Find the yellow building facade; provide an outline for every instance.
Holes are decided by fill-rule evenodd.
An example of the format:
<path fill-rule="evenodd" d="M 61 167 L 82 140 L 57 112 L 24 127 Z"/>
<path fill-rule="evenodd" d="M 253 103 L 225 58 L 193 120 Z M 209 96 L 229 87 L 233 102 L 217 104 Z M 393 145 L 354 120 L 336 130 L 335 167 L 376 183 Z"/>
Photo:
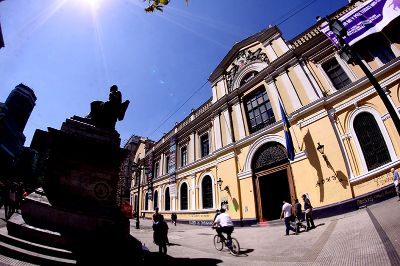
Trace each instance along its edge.
<path fill-rule="evenodd" d="M 168 219 L 173 211 L 177 213 L 178 221 L 194 224 L 207 225 L 212 222 L 217 208 L 225 207 L 235 223 L 248 224 L 279 219 L 283 200 L 293 201 L 305 194 L 310 198 L 317 217 L 353 210 L 363 205 L 394 195 L 393 178 L 390 173 L 391 167 L 398 168 L 400 164 L 400 137 L 388 112 L 375 90 L 358 65 L 346 63 L 339 55 L 336 48 L 320 29 L 324 22 L 319 22 L 290 41 L 285 40 L 277 27 L 272 26 L 234 45 L 209 78 L 212 85 L 212 97 L 188 116 L 144 153 L 151 173 L 142 173 L 140 188 L 137 182 L 132 184 L 132 197 L 139 198 L 139 213 L 149 219 L 157 206 Z M 400 41 L 398 36 L 400 21 L 398 17 L 381 30 L 360 40 L 351 47 L 361 58 L 386 92 L 386 96 L 399 115 L 400 103 Z M 290 129 L 295 153 L 294 160 L 288 160 L 280 103 L 285 110 L 291 125 Z M 360 1 L 347 5 L 329 17 L 337 18 L 357 9 L 368 1 Z"/>

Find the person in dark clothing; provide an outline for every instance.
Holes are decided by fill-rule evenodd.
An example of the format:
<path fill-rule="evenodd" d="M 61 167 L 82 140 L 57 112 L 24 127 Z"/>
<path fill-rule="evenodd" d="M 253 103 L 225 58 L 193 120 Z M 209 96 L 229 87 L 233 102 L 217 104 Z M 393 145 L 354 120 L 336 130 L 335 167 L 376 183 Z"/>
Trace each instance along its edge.
<path fill-rule="evenodd" d="M 305 228 L 303 229 L 307 230 L 307 227 L 306 226 L 302 224 L 302 221 L 304 216 L 302 216 L 302 206 L 298 199 L 296 198 L 294 202 L 295 202 L 294 207 L 294 214 L 296 218 L 296 230 L 298 234 L 300 232 L 300 228 Z"/>
<path fill-rule="evenodd" d="M 154 240 L 155 244 L 159 246 L 159 252 L 165 254 L 167 253 L 168 233 L 168 226 L 164 219 L 164 218 L 161 214 L 160 219 L 157 223 L 153 224 L 154 236 Z"/>
<path fill-rule="evenodd" d="M 310 202 L 310 201 L 304 193 L 302 196 L 304 203 L 305 217 L 307 224 L 307 230 L 312 229 L 316 228 L 315 227 L 312 215 L 312 206 Z"/>
<path fill-rule="evenodd" d="M 153 224 L 159 222 L 161 218 L 162 215 L 159 213 L 159 209 L 157 206 L 155 209 L 155 212 L 152 217 L 153 223 Z"/>
<path fill-rule="evenodd" d="M 217 208 L 216 213 L 214 217 L 213 222 L 214 222 L 218 215 L 221 213 L 219 209 L 218 210 Z"/>
<path fill-rule="evenodd" d="M 173 224 L 176 226 L 177 219 L 177 215 L 174 211 L 171 215 L 171 219 Z"/>

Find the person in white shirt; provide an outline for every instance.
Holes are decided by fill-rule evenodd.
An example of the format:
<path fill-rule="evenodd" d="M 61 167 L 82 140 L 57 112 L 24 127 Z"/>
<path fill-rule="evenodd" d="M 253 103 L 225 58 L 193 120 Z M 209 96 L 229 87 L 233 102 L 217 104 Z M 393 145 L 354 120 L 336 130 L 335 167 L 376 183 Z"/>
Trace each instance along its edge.
<path fill-rule="evenodd" d="M 222 235 L 222 233 L 226 233 L 228 238 L 229 244 L 231 240 L 231 235 L 234 229 L 234 226 L 231 217 L 226 213 L 224 208 L 221 208 L 220 213 L 215 219 L 215 220 L 213 223 L 213 227 L 218 226 L 216 229 L 217 232 L 220 238 L 222 239 L 226 238 Z"/>
<path fill-rule="evenodd" d="M 283 203 L 281 215 L 280 219 L 284 218 L 284 220 L 286 227 L 286 235 L 289 235 L 289 230 L 291 230 L 295 232 L 296 235 L 296 230 L 290 225 L 290 221 L 292 214 L 292 205 L 286 201 L 283 201 Z"/>
<path fill-rule="evenodd" d="M 391 168 L 391 172 L 393 175 L 393 181 L 396 191 L 397 194 L 399 198 L 398 200 L 400 201 L 400 179 L 399 172 L 393 168 Z"/>

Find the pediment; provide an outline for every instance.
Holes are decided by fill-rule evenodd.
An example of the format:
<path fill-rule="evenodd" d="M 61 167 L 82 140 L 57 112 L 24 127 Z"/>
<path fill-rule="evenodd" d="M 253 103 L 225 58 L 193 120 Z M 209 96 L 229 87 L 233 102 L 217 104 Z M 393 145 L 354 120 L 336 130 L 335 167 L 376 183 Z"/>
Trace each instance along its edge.
<path fill-rule="evenodd" d="M 229 72 L 237 74 L 242 69 L 247 65 L 257 60 L 260 62 L 267 62 L 261 60 L 266 60 L 267 56 L 266 55 L 265 47 L 264 46 L 265 42 L 277 35 L 281 35 L 280 30 L 276 26 L 272 26 L 268 28 L 245 39 L 240 42 L 236 43 L 212 73 L 209 78 L 209 81 L 213 83 L 217 79 L 222 75 Z M 257 49 L 262 48 L 259 50 Z"/>

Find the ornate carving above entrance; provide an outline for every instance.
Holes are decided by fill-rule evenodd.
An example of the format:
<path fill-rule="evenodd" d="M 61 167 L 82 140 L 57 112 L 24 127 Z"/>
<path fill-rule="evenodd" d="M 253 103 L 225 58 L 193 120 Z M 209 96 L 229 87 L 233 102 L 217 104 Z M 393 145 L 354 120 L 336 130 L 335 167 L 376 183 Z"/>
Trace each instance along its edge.
<path fill-rule="evenodd" d="M 271 142 L 273 143 L 268 143 L 260 148 L 259 150 L 254 157 L 252 164 L 252 169 L 256 170 L 259 169 L 264 169 L 270 166 L 274 166 L 278 164 L 284 163 L 288 161 L 287 155 L 283 146 L 277 143 Z"/>
<path fill-rule="evenodd" d="M 267 62 L 268 64 L 268 59 L 266 53 L 262 52 L 262 48 L 258 48 L 257 50 L 253 52 L 249 50 L 243 50 L 239 52 L 233 62 L 232 62 L 230 70 L 226 72 L 226 78 L 228 90 L 232 90 L 233 82 L 238 73 L 247 65 L 250 63 L 258 61 L 259 62 Z"/>

